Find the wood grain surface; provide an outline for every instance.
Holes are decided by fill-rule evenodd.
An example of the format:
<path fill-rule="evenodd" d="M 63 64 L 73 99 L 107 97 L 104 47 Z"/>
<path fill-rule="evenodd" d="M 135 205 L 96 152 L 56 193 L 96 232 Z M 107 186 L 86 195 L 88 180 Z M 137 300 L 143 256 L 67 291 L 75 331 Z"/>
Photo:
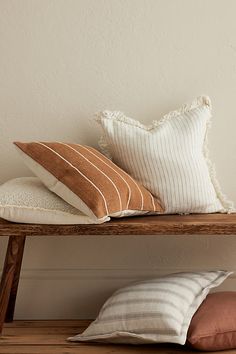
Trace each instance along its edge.
<path fill-rule="evenodd" d="M 192 214 L 190 215 L 176 215 L 154 216 L 132 217 L 128 218 L 114 219 L 106 223 L 98 225 L 53 225 L 23 224 L 13 223 L 0 219 L 0 236 L 20 236 L 25 237 L 25 235 L 30 236 L 54 236 L 99 235 L 182 235 L 186 234 L 201 235 L 232 235 L 236 234 L 236 214 Z"/>
<path fill-rule="evenodd" d="M 0 354 L 78 354 L 150 354 L 182 354 L 196 354 L 196 350 L 195 352 L 184 346 L 164 344 L 160 345 L 141 345 L 137 346 L 127 345 L 120 345 L 71 343 L 66 341 L 67 337 L 81 332 L 87 327 L 90 321 L 86 320 L 76 320 L 72 321 L 16 321 L 5 326 L 2 337 L 0 337 Z M 236 354 L 236 350 L 228 350 L 226 354 Z M 219 352 L 211 352 L 213 354 L 215 354 Z"/>

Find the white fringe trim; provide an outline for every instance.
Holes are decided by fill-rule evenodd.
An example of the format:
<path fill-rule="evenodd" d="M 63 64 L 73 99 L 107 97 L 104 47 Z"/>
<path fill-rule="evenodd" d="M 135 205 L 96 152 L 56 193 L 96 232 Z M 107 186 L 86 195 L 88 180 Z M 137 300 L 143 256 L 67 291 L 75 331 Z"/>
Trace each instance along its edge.
<path fill-rule="evenodd" d="M 198 97 L 190 103 L 183 104 L 180 109 L 172 111 L 162 117 L 159 121 L 155 120 L 151 124 L 147 126 L 138 121 L 126 116 L 122 112 L 118 111 L 112 111 L 106 110 L 95 114 L 95 119 L 100 125 L 103 128 L 102 124 L 102 120 L 106 119 L 119 121 L 129 125 L 134 126 L 147 131 L 151 131 L 160 127 L 163 123 L 180 115 L 188 112 L 199 107 L 205 107 L 209 110 L 210 114 L 207 123 L 206 131 L 203 148 L 203 154 L 205 158 L 208 168 L 211 180 L 213 185 L 216 192 L 217 197 L 221 203 L 223 208 L 222 213 L 236 213 L 236 210 L 232 201 L 228 200 L 226 196 L 222 191 L 219 183 L 216 176 L 216 172 L 215 167 L 211 160 L 209 156 L 208 139 L 208 133 L 211 126 L 212 110 L 211 99 L 207 96 L 203 95 Z M 104 129 L 103 130 L 103 133 L 99 140 L 99 145 L 104 155 L 106 155 L 110 159 L 112 159 L 112 155 L 107 140 Z"/>
<path fill-rule="evenodd" d="M 207 122 L 206 132 L 204 142 L 203 149 L 203 153 L 207 164 L 210 177 L 216 193 L 217 197 L 220 201 L 224 209 L 220 212 L 229 214 L 231 213 L 235 213 L 236 211 L 233 201 L 228 200 L 227 196 L 223 193 L 219 182 L 216 175 L 216 169 L 214 164 L 211 160 L 210 157 L 208 139 L 208 133 L 211 127 L 212 120 L 211 122 L 211 120 L 212 116 L 211 114 Z"/>
<path fill-rule="evenodd" d="M 199 107 L 205 106 L 211 111 L 212 108 L 210 98 L 207 96 L 200 96 L 190 103 L 184 104 L 180 109 L 172 111 L 165 115 L 159 120 L 154 120 L 151 124 L 147 126 L 138 121 L 124 115 L 124 113 L 119 111 L 112 111 L 106 110 L 95 114 L 95 119 L 99 124 L 104 119 L 114 120 L 122 122 L 139 128 L 148 131 L 150 131 L 157 128 L 165 122 L 184 113 L 188 112 Z"/>
<path fill-rule="evenodd" d="M 112 160 L 112 156 L 109 145 L 108 146 L 107 140 L 104 134 L 102 134 L 98 141 L 98 144 L 100 148 L 102 153 L 109 159 Z"/>

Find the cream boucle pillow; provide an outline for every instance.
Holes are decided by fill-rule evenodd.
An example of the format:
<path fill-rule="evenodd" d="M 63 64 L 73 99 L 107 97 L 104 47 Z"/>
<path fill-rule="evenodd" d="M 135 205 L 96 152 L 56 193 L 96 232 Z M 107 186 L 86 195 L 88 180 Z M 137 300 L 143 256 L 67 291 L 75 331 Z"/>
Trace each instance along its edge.
<path fill-rule="evenodd" d="M 9 181 L 1 185 L 0 186 L 0 218 L 2 218 L 12 222 L 42 224 L 94 224 L 95 222 L 87 216 L 67 203 L 56 195 L 47 189 L 37 177 L 21 177 Z"/>
<path fill-rule="evenodd" d="M 97 115 L 96 119 L 102 127 L 103 131 L 101 146 L 104 152 L 117 164 L 148 189 L 155 196 L 159 196 L 162 201 L 166 214 L 179 213 L 201 213 L 228 212 L 234 209 L 232 203 L 227 201 L 221 192 L 215 177 L 213 166 L 208 157 L 207 140 L 208 129 L 210 124 L 212 107 L 208 97 L 202 96 L 178 110 L 171 112 L 158 121 L 154 121 L 150 126 L 146 126 L 120 112 L 105 111 Z"/>

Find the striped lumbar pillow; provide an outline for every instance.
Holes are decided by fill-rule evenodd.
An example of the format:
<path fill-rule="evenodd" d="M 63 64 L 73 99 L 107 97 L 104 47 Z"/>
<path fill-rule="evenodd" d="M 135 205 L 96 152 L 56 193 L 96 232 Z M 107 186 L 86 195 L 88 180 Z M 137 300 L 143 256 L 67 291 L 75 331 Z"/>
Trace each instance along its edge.
<path fill-rule="evenodd" d="M 153 197 L 150 192 L 138 183 L 131 177 L 103 155 L 93 148 L 76 144 L 69 144 L 58 142 L 36 142 L 26 143 L 16 142 L 15 144 L 26 164 L 42 181 L 50 190 L 54 192 L 67 202 L 87 215 L 98 222 L 109 221 L 109 216 L 116 217 L 144 214 L 148 212 L 156 213 L 163 211 L 158 199 Z"/>
<path fill-rule="evenodd" d="M 103 306 L 97 318 L 83 333 L 70 338 L 71 341 L 90 341 L 137 344 L 159 342 L 167 342 L 183 344 L 185 343 L 189 325 L 192 317 L 205 298 L 211 288 L 219 286 L 232 272 L 220 271 L 206 271 L 208 272 L 188 273 L 178 273 L 159 278 L 141 282 L 128 286 L 119 290 L 112 295 Z"/>
<path fill-rule="evenodd" d="M 233 209 L 232 203 L 227 201 L 222 193 L 216 180 L 213 167 L 208 157 L 207 142 L 207 134 L 211 116 L 211 104 L 208 97 L 203 96 L 196 99 L 191 104 L 185 105 L 180 109 L 172 112 L 163 117 L 160 121 L 154 121 L 152 125 L 146 126 L 135 120 L 127 117 L 120 112 L 105 111 L 97 115 L 96 119 L 102 127 L 104 135 L 101 140 L 101 146 L 104 152 L 116 163 L 125 170 L 155 195 L 161 197 L 166 213 L 201 213 L 226 212 Z"/>

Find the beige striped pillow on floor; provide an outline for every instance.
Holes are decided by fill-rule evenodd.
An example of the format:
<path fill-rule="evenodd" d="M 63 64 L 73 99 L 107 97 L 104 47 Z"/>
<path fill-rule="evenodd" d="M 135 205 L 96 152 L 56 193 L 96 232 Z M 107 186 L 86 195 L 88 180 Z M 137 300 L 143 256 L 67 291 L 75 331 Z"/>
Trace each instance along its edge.
<path fill-rule="evenodd" d="M 120 168 L 95 149 L 90 147 L 77 144 L 68 144 L 60 142 L 34 142 L 28 143 L 16 142 L 15 144 L 26 164 L 42 181 L 50 190 L 54 192 L 67 202 L 87 215 L 98 222 L 108 221 L 110 216 L 117 217 L 145 214 L 149 212 L 157 213 L 163 211 L 159 199 L 153 197 L 152 194 Z"/>
<path fill-rule="evenodd" d="M 159 121 L 154 121 L 150 126 L 146 126 L 120 112 L 105 111 L 99 114 L 96 119 L 102 127 L 103 133 L 101 144 L 103 151 L 111 157 L 115 163 L 125 170 L 155 195 L 162 200 L 166 213 L 201 213 L 226 212 L 233 209 L 232 203 L 227 201 L 222 193 L 216 180 L 212 164 L 208 158 L 207 141 L 207 135 L 211 117 L 211 103 L 208 97 L 203 96 L 196 99 L 190 104 L 185 105 L 181 108 L 166 115 Z"/>
<path fill-rule="evenodd" d="M 207 295 L 210 289 L 219 285 L 232 273 L 225 271 L 206 271 L 208 272 L 178 273 L 169 275 L 161 278 L 142 281 L 123 288 L 114 293 L 106 302 L 103 306 L 97 318 L 83 333 L 70 338 L 71 341 L 89 341 L 138 344 L 167 342 L 185 344 L 188 328 L 192 317 Z"/>

